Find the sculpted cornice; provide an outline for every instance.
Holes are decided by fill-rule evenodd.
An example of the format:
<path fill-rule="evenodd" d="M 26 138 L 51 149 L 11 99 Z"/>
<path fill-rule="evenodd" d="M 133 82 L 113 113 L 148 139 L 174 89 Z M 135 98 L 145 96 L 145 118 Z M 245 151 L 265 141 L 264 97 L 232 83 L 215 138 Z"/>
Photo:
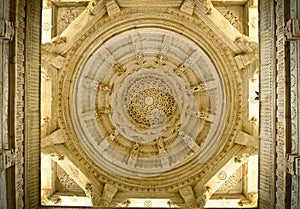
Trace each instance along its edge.
<path fill-rule="evenodd" d="M 234 54 L 218 36 L 215 32 L 210 29 L 202 20 L 179 11 L 178 9 L 160 8 L 127 8 L 112 16 L 108 16 L 95 23 L 89 30 L 85 31 L 82 35 L 65 54 L 66 60 L 60 72 L 60 79 L 58 84 L 59 90 L 59 116 L 60 126 L 67 130 L 68 139 L 66 143 L 70 151 L 75 155 L 80 156 L 80 160 L 93 175 L 102 182 L 109 182 L 126 191 L 150 188 L 157 190 L 175 191 L 184 185 L 189 185 L 194 184 L 206 175 L 207 171 L 223 157 L 226 153 L 234 144 L 234 138 L 241 126 L 241 98 L 242 90 L 240 86 L 241 80 L 234 58 Z M 127 31 L 142 28 L 159 28 L 165 30 L 169 30 L 179 34 L 194 42 L 204 51 L 208 54 L 221 77 L 225 87 L 227 102 L 226 118 L 227 124 L 223 132 L 222 140 L 217 151 L 217 155 L 199 167 L 198 159 L 194 159 L 190 164 L 189 168 L 190 172 L 186 172 L 184 166 L 168 173 L 160 176 L 159 179 L 163 179 L 163 183 L 155 177 L 146 178 L 143 182 L 137 181 L 133 178 L 125 178 L 121 176 L 114 175 L 98 167 L 85 153 L 76 137 L 70 113 L 71 101 L 75 79 L 81 67 L 94 52 L 104 43 L 117 34 Z"/>

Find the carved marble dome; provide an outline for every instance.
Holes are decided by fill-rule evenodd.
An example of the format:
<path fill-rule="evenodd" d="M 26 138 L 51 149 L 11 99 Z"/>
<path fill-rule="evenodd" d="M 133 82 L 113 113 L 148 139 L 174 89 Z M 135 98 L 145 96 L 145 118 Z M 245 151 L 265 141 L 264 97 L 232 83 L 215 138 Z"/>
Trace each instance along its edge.
<path fill-rule="evenodd" d="M 136 29 L 119 34 L 100 46 L 84 63 L 77 76 L 73 94 L 73 120 L 79 140 L 90 158 L 98 165 L 113 173 L 129 177 L 142 177 L 158 175 L 165 171 L 173 170 L 180 165 L 188 166 L 192 159 L 204 163 L 214 154 L 219 143 L 224 124 L 226 105 L 226 97 L 221 79 L 211 60 L 201 48 L 185 37 L 170 31 L 161 29 L 147 28 L 149 29 Z"/>
<path fill-rule="evenodd" d="M 88 172 L 95 181 L 113 185 L 120 191 L 178 192 L 178 189 L 184 186 L 195 186 L 202 178 L 211 178 L 210 171 L 230 150 L 235 145 L 234 139 L 241 127 L 242 95 L 241 79 L 235 59 L 235 54 L 230 43 L 220 38 L 216 31 L 210 29 L 204 19 L 194 18 L 172 9 L 167 10 L 156 7 L 150 7 L 145 10 L 140 8 L 127 8 L 118 15 L 101 17 L 100 13 L 93 16 L 93 26 L 86 29 L 76 41 L 68 37 L 71 31 L 80 26 L 81 22 L 75 22 L 62 37 L 66 36 L 68 41 L 60 47 L 60 38 L 56 47 L 64 51 L 65 61 L 59 73 L 58 87 L 59 91 L 59 109 L 58 114 L 59 124 L 67 139 L 64 144 L 72 153 L 72 159 L 83 170 Z M 237 150 L 243 149 L 236 145 Z"/>

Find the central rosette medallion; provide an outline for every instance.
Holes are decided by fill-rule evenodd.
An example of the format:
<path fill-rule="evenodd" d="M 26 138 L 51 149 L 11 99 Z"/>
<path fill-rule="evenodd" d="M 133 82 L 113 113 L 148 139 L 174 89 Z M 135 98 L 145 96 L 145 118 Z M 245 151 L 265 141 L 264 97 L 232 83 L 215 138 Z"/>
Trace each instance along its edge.
<path fill-rule="evenodd" d="M 131 120 L 131 122 L 135 124 L 136 128 L 143 130 L 148 129 L 152 126 L 162 125 L 165 120 L 169 120 L 170 117 L 174 114 L 176 109 L 176 105 L 175 101 L 169 93 L 153 88 L 151 89 L 147 89 L 142 91 L 138 93 L 133 97 L 129 106 L 129 113 Z"/>
<path fill-rule="evenodd" d="M 171 126 L 175 124 L 181 125 L 183 122 L 178 120 L 182 119 L 187 117 L 184 115 L 180 116 L 179 108 L 185 108 L 179 104 L 183 104 L 182 99 L 186 97 L 189 101 L 194 101 L 193 105 L 188 105 L 188 111 L 193 112 L 197 112 L 196 102 L 195 101 L 183 82 L 172 74 L 162 70 L 152 68 L 154 69 L 143 69 L 128 76 L 124 80 L 113 94 L 112 97 L 112 119 L 118 131 L 129 139 L 129 140 L 141 143 L 147 143 L 156 139 L 160 136 L 167 126 Z M 179 91 L 178 89 L 185 90 L 185 92 Z"/>

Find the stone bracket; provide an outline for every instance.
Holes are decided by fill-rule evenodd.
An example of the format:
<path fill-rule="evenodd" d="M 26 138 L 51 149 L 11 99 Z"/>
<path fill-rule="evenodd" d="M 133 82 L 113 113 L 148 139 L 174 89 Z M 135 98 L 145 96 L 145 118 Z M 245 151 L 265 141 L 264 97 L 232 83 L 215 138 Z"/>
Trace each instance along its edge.
<path fill-rule="evenodd" d="M 296 19 L 291 19 L 286 22 L 285 30 L 285 34 L 287 38 L 287 40 L 293 40 L 300 39 L 300 18 L 294 18 Z"/>
<path fill-rule="evenodd" d="M 194 11 L 195 4 L 195 0 L 185 0 L 180 8 L 180 11 L 184 12 L 190 15 L 192 15 Z"/>
<path fill-rule="evenodd" d="M 292 175 L 295 175 L 300 176 L 300 155 L 292 154 L 287 154 L 287 172 Z"/>
<path fill-rule="evenodd" d="M 112 16 L 120 12 L 120 8 L 116 1 L 114 0 L 107 0 L 106 2 L 106 6 L 107 12 L 109 16 Z"/>
<path fill-rule="evenodd" d="M 0 153 L 0 170 L 4 170 L 14 165 L 15 163 L 15 153 L 13 149 L 9 149 L 7 150 L 1 150 Z"/>
<path fill-rule="evenodd" d="M 13 22 L 9 21 L 10 20 L 0 19 L 0 37 L 1 39 L 12 40 L 14 36 L 14 33 L 15 31 Z"/>

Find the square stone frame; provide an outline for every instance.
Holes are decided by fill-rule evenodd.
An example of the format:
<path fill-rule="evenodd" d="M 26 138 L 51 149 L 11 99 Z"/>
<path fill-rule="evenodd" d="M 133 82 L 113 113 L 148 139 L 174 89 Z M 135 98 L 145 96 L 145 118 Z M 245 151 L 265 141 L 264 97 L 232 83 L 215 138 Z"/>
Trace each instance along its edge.
<path fill-rule="evenodd" d="M 17 42 L 24 42 L 25 49 L 17 46 L 15 53 L 18 61 L 15 65 L 16 73 L 16 77 L 15 82 L 10 83 L 15 90 L 15 101 L 14 127 L 16 146 L 15 178 L 16 186 L 16 208 L 24 208 L 28 209 L 43 208 L 59 208 L 40 206 L 40 44 L 41 28 L 41 0 L 30 0 L 32 1 L 19 0 L 17 8 L 16 16 L 20 16 L 18 25 L 26 25 L 26 27 L 16 27 L 16 31 L 15 35 Z M 290 185 L 286 180 L 285 161 L 285 148 L 277 146 L 286 146 L 286 138 L 279 138 L 283 141 L 283 145 L 276 146 L 278 132 L 276 129 L 278 119 L 276 113 L 276 109 L 280 111 L 287 106 L 280 106 L 276 92 L 278 85 L 276 85 L 277 74 L 276 63 L 276 56 L 277 50 L 275 41 L 276 39 L 276 23 L 275 12 L 279 12 L 280 8 L 275 8 L 275 0 L 262 0 L 260 3 L 260 40 L 261 48 L 260 88 L 260 106 L 261 110 L 260 117 L 260 132 L 261 136 L 260 141 L 259 168 L 259 208 L 289 208 L 289 204 L 285 202 L 289 192 L 285 189 Z M 277 176 L 278 168 L 282 169 L 284 176 Z M 283 155 L 275 153 L 283 148 Z M 280 3 L 284 4 L 284 0 L 278 0 L 277 5 Z M 20 53 L 24 55 L 24 60 L 22 61 Z M 267 95 L 269 99 L 263 100 Z M 277 195 L 282 195 L 279 200 Z M 21 35 L 25 32 L 25 38 Z M 283 183 L 279 190 L 278 186 Z M 18 103 L 20 99 L 21 105 Z"/>
<path fill-rule="evenodd" d="M 51 37 L 54 37 L 60 34 L 63 31 L 58 31 L 58 14 L 60 9 L 69 9 L 75 6 L 78 7 L 85 7 L 89 4 L 88 3 L 87 1 L 69 2 L 62 2 L 56 1 L 58 2 L 51 2 L 52 14 L 52 24 Z"/>

